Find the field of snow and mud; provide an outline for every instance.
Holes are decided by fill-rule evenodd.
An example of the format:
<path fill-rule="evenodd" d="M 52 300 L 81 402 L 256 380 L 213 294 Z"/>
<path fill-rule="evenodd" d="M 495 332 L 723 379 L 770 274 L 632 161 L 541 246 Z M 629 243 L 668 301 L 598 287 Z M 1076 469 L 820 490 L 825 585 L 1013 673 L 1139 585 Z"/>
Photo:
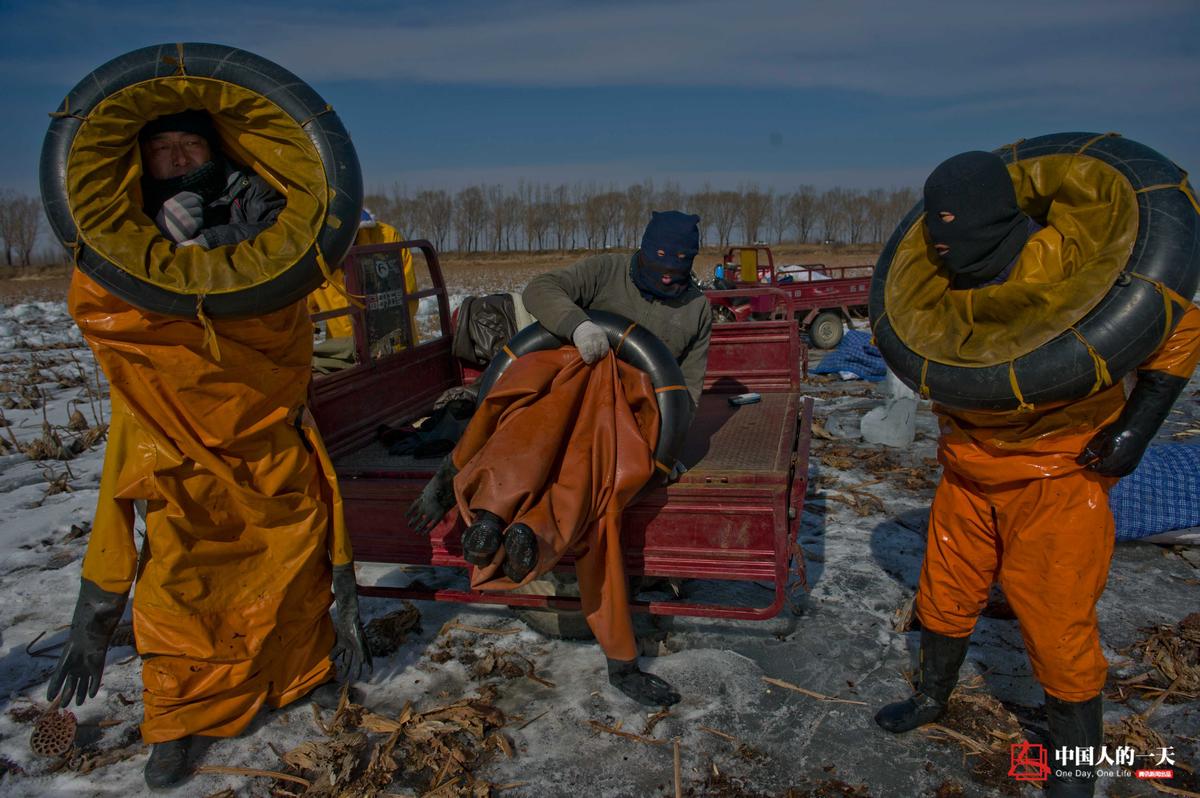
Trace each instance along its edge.
<path fill-rule="evenodd" d="M 212 742 L 200 764 L 232 770 L 198 775 L 170 794 L 182 796 L 388 795 L 619 796 L 675 795 L 675 757 L 683 796 L 880 796 L 1033 795 L 1007 776 L 1011 741 L 1044 729 L 1040 690 L 1032 677 L 1016 623 L 999 599 L 979 622 L 952 712 L 937 729 L 893 737 L 870 719 L 878 705 L 906 694 L 918 636 L 897 631 L 915 587 L 922 555 L 924 519 L 937 477 L 934 417 L 922 403 L 915 446 L 905 452 L 867 444 L 858 437 L 858 418 L 879 402 L 879 389 L 865 382 L 811 381 L 819 425 L 810 460 L 811 482 L 799 535 L 807 557 L 809 591 L 798 590 L 778 618 L 760 622 L 641 618 L 643 667 L 673 682 L 685 698 L 667 714 L 645 710 L 606 685 L 603 657 L 593 643 L 544 639 L 506 609 L 362 600 L 376 656 L 362 706 L 319 715 L 306 703 L 261 715 L 242 738 Z M 62 758 L 38 758 L 29 748 L 30 733 L 46 706 L 45 686 L 72 612 L 100 476 L 109 400 L 103 379 L 60 299 L 24 301 L 6 285 L 0 298 L 0 606 L 0 792 L 8 796 L 141 795 L 147 748 L 140 743 L 140 667 L 128 633 L 113 642 L 99 695 L 79 709 L 75 748 Z M 1110 747 L 1127 743 L 1143 754 L 1173 746 L 1176 778 L 1163 788 L 1131 777 L 1104 780 L 1100 791 L 1115 796 L 1200 793 L 1200 754 L 1200 616 L 1184 619 L 1200 608 L 1200 552 L 1193 548 L 1123 543 L 1117 550 L 1100 611 L 1103 643 L 1111 664 L 1106 707 Z M 684 595 L 764 604 L 769 585 L 687 582 Z M 359 581 L 440 583 L 457 577 L 437 570 L 361 564 Z M 454 295 L 516 289 L 529 275 L 517 269 L 494 272 L 487 283 L 449 278 Z M 1163 438 L 1200 428 L 1200 383 L 1194 378 Z M 340 774 L 336 789 L 322 773 Z"/>

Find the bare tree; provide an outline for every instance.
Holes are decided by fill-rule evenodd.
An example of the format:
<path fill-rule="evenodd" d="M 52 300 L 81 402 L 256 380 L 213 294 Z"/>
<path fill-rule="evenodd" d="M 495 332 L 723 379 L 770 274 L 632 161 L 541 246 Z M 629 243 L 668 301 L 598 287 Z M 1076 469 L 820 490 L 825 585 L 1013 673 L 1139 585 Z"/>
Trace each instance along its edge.
<path fill-rule="evenodd" d="M 461 251 L 478 252 L 487 220 L 487 204 L 483 189 L 478 186 L 470 186 L 459 191 L 455 197 L 454 222 L 457 248 Z"/>
<path fill-rule="evenodd" d="M 621 211 L 622 245 L 630 247 L 638 246 L 640 236 L 650 216 L 651 210 L 651 198 L 653 194 L 653 188 L 644 184 L 636 184 L 627 188 L 623 198 Z"/>
<path fill-rule="evenodd" d="M 787 210 L 791 225 L 796 232 L 798 242 L 805 243 L 811 240 L 817 221 L 817 197 L 815 189 L 810 185 L 801 185 L 789 198 L 787 204 Z"/>
<path fill-rule="evenodd" d="M 863 242 L 870 219 L 869 207 L 862 193 L 857 190 L 844 190 L 841 199 L 848 241 L 852 244 L 857 244 Z"/>
<path fill-rule="evenodd" d="M 732 230 L 739 218 L 741 202 L 741 197 L 739 193 L 732 191 L 720 191 L 713 194 L 711 198 L 710 213 L 718 241 L 719 248 L 724 249 L 730 245 Z"/>
<path fill-rule="evenodd" d="M 38 198 L 25 196 L 11 191 L 5 191 L 0 197 L 0 235 L 4 241 L 6 262 L 10 267 L 18 263 L 22 266 L 30 266 L 43 216 L 42 204 Z"/>
<path fill-rule="evenodd" d="M 767 221 L 771 241 L 776 244 L 782 243 L 785 235 L 790 226 L 790 221 L 789 207 L 790 195 L 786 194 L 772 195 Z"/>
<path fill-rule="evenodd" d="M 4 245 L 6 265 L 10 267 L 14 266 L 13 230 L 15 226 L 14 211 L 14 206 L 18 196 L 15 192 L 5 189 L 0 194 L 0 240 L 3 240 Z"/>
<path fill-rule="evenodd" d="M 831 243 L 843 243 L 846 235 L 847 221 L 846 216 L 847 202 L 845 196 L 848 192 L 839 186 L 825 191 L 818 197 L 816 205 L 816 217 L 820 224 L 824 240 Z"/>
<path fill-rule="evenodd" d="M 577 206 L 571 200 L 567 185 L 561 185 L 553 190 L 550 203 L 551 228 L 559 250 L 570 248 L 574 248 L 574 237 L 578 222 Z"/>
<path fill-rule="evenodd" d="M 739 215 L 742 225 L 745 240 L 746 244 L 753 244 L 760 240 L 762 231 L 767 223 L 774 194 L 770 191 L 763 193 L 755 183 L 748 186 L 739 187 L 740 201 Z"/>
<path fill-rule="evenodd" d="M 444 249 L 451 228 L 453 217 L 453 201 L 446 190 L 424 190 L 419 192 L 414 199 L 417 217 L 421 227 L 432 240 L 436 248 L 440 250 Z"/>

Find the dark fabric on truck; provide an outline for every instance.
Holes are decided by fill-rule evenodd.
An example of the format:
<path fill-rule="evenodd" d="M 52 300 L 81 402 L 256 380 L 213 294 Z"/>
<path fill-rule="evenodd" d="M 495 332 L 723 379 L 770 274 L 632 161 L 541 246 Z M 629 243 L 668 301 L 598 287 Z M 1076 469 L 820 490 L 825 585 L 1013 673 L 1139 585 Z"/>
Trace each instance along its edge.
<path fill-rule="evenodd" d="M 512 296 L 506 292 L 479 297 L 468 297 L 462 303 L 459 309 L 453 344 L 453 355 L 476 366 L 485 366 L 517 331 L 516 313 Z"/>

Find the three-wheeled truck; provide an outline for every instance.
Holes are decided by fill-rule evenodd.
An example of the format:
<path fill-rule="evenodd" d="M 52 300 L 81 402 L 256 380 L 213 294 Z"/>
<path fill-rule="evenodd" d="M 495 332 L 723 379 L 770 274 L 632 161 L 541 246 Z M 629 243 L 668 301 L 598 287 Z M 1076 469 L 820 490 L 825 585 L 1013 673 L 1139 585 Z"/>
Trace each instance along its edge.
<path fill-rule="evenodd" d="M 794 320 L 815 347 L 825 349 L 835 348 L 844 335 L 845 325 L 867 317 L 867 304 L 873 267 L 869 265 L 832 267 L 814 263 L 776 269 L 771 249 L 766 246 L 735 246 L 725 253 L 720 269 L 723 285 L 738 289 L 761 286 L 777 289 L 786 295 L 782 304 L 766 293 L 748 300 L 726 295 L 711 297 L 717 321 L 744 321 L 782 316 Z"/>
<path fill-rule="evenodd" d="M 634 601 L 634 610 L 655 614 L 755 620 L 774 617 L 784 604 L 791 570 L 803 576 L 803 557 L 795 541 L 807 486 L 812 400 L 800 396 L 800 341 L 795 323 L 784 320 L 714 326 L 704 390 L 681 460 L 690 470 L 675 484 L 648 489 L 624 514 L 622 529 L 626 568 L 631 576 L 770 582 L 774 587 L 770 603 L 737 605 L 664 600 Z M 427 536 L 412 532 L 404 514 L 437 468 L 440 459 L 390 455 L 376 435 L 379 425 L 402 425 L 427 416 L 442 393 L 478 376 L 451 354 L 450 301 L 433 246 L 419 240 L 353 249 L 344 262 L 347 288 L 363 305 L 325 313 L 351 315 L 355 329 L 356 363 L 330 374 L 314 375 L 309 394 L 310 408 L 335 464 L 356 561 L 465 568 L 461 544 L 463 524 L 454 510 Z M 416 583 L 397 585 L 360 584 L 362 595 L 509 605 L 530 608 L 578 609 L 578 600 L 567 596 L 473 592 L 462 579 L 462 587 L 435 589 Z M 401 251 L 406 247 L 412 254 L 418 289 L 410 291 L 402 274 Z M 762 395 L 754 404 L 731 405 L 729 397 L 750 392 Z M 571 561 L 564 560 L 557 568 L 570 573 Z"/>

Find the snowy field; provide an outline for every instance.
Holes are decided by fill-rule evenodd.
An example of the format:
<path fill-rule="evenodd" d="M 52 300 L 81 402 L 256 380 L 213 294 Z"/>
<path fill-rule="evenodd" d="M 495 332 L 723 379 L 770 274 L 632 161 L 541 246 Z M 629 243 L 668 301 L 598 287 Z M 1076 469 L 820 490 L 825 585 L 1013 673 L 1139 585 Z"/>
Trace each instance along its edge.
<path fill-rule="evenodd" d="M 906 694 L 918 635 L 895 632 L 896 617 L 914 593 L 924 542 L 922 526 L 938 473 L 933 459 L 936 428 L 927 404 L 920 409 L 917 441 L 910 451 L 886 450 L 857 439 L 857 418 L 880 401 L 874 387 L 862 382 L 814 382 L 811 388 L 824 437 L 813 440 L 811 484 L 799 535 L 807 556 L 809 593 L 798 590 L 779 617 L 760 623 L 681 619 L 642 619 L 644 667 L 673 683 L 685 696 L 667 715 L 655 716 L 606 685 L 603 658 L 594 644 L 543 638 L 506 610 L 420 603 L 420 623 L 393 653 L 378 657 L 362 703 L 376 715 L 394 719 L 409 702 L 420 712 L 494 690 L 502 738 L 467 761 L 479 796 L 674 796 L 673 754 L 678 740 L 681 793 L 696 796 L 877 796 L 1036 795 L 1006 776 L 1011 735 L 1044 730 L 1040 689 L 1032 678 L 1016 623 L 997 605 L 980 621 L 962 676 L 968 688 L 946 724 L 951 733 L 888 735 L 870 721 L 877 706 Z M 109 396 L 63 303 L 31 303 L 0 308 L 0 491 L 0 693 L 0 794 L 7 796 L 143 795 L 139 661 L 128 639 L 110 649 L 100 694 L 79 709 L 76 749 L 62 759 L 38 758 L 28 746 L 33 725 L 45 705 L 45 685 L 71 616 L 100 475 Z M 1146 727 L 1175 749 L 1176 789 L 1200 790 L 1188 769 L 1200 768 L 1200 701 L 1193 695 L 1161 697 L 1160 680 L 1129 648 L 1155 626 L 1172 626 L 1200 608 L 1200 557 L 1194 549 L 1137 544 L 1119 546 L 1100 611 L 1104 647 L 1112 665 L 1106 720 L 1140 732 L 1139 745 L 1149 745 Z M 330 739 L 307 703 L 262 714 L 242 738 L 212 742 L 202 764 L 291 773 L 279 755 Z M 181 797 L 302 795 L 301 783 L 241 773 L 199 775 L 170 793 Z M 430 793 L 437 774 L 398 769 L 396 783 L 365 790 L 310 792 L 323 795 L 470 795 L 465 776 Z M 686 596 L 767 603 L 767 585 L 691 582 L 683 585 Z M 413 579 L 436 585 L 453 575 L 364 564 L 361 581 Z M 1153 785 L 1130 778 L 1104 780 L 1101 792 L 1116 796 L 1160 794 Z M 396 611 L 394 601 L 363 599 L 365 621 Z M 1183 421 L 1197 425 L 1196 381 L 1183 399 Z M 978 723 L 988 712 L 997 713 L 991 736 Z M 387 735 L 372 733 L 371 747 Z"/>

